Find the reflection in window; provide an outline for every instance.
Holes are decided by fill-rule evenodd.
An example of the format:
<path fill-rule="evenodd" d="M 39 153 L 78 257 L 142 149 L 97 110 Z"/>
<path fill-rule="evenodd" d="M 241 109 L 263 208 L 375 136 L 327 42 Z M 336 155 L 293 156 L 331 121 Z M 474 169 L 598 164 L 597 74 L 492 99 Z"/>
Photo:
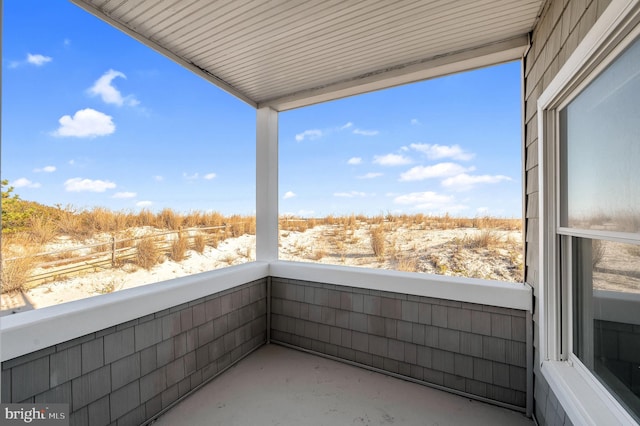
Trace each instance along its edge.
<path fill-rule="evenodd" d="M 561 226 L 574 228 L 628 232 L 640 232 L 640 171 L 638 160 L 640 156 L 640 106 L 638 95 L 640 91 L 640 41 L 635 41 L 625 52 L 560 112 L 562 138 L 567 142 L 561 148 L 561 169 L 564 176 L 561 200 L 562 208 Z"/>
<path fill-rule="evenodd" d="M 573 271 L 574 319 L 574 353 L 617 397 L 631 411 L 640 417 L 640 245 L 636 245 L 579 238 L 574 238 L 572 246 L 576 260 Z"/>

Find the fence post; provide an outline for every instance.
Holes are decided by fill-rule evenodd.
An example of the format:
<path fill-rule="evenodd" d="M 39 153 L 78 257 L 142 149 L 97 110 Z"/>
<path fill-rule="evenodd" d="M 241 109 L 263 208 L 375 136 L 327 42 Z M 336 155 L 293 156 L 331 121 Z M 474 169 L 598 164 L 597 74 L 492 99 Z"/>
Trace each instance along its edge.
<path fill-rule="evenodd" d="M 112 235 L 112 255 L 111 257 L 112 267 L 115 267 L 116 263 L 116 239 L 115 235 Z"/>

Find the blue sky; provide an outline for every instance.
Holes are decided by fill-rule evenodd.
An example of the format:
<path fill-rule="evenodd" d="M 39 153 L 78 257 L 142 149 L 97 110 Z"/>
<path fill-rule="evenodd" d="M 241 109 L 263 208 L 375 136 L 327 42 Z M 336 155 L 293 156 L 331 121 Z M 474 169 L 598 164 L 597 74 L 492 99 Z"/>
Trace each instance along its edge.
<path fill-rule="evenodd" d="M 68 2 L 64 1 L 5 0 L 3 13 L 2 104 L 2 179 L 8 179 L 22 199 L 79 208 L 105 207 L 117 210 L 161 209 L 217 211 L 227 214 L 253 214 L 255 210 L 255 110 Z M 520 63 L 512 63 L 281 113 L 279 124 L 280 171 L 280 213 L 319 217 L 326 214 L 445 213 L 471 217 L 487 214 L 508 217 L 521 217 Z"/>

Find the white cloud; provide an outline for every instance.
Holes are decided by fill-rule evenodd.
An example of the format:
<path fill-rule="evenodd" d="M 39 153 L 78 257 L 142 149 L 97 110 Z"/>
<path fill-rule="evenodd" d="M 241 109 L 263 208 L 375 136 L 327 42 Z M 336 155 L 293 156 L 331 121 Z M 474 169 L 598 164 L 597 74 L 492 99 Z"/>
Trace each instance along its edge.
<path fill-rule="evenodd" d="M 387 166 L 394 166 L 410 164 L 413 161 L 409 158 L 398 154 L 388 154 L 380 156 L 379 155 L 375 156 L 373 162 L 380 165 Z"/>
<path fill-rule="evenodd" d="M 295 135 L 295 140 L 298 142 L 304 141 L 305 139 L 314 140 L 318 139 L 322 137 L 323 133 L 321 130 L 317 129 L 309 129 L 311 130 L 306 130 L 303 132 Z"/>
<path fill-rule="evenodd" d="M 188 173 L 184 172 L 183 173 L 183 178 L 187 180 L 195 180 L 199 178 L 199 173 L 196 172 L 196 173 L 189 175 Z"/>
<path fill-rule="evenodd" d="M 411 124 L 412 125 L 421 125 L 420 121 L 418 119 L 414 118 L 413 119 L 412 118 L 410 122 Z"/>
<path fill-rule="evenodd" d="M 362 163 L 362 158 L 358 157 L 351 157 L 347 162 L 347 164 L 352 165 L 358 165 Z"/>
<path fill-rule="evenodd" d="M 104 192 L 108 189 L 112 189 L 116 187 L 115 183 L 109 181 L 97 180 L 86 179 L 80 178 L 72 178 L 65 181 L 65 190 L 69 192 Z"/>
<path fill-rule="evenodd" d="M 467 168 L 455 163 L 446 162 L 444 163 L 440 163 L 430 166 L 417 166 L 410 169 L 400 175 L 400 181 L 411 181 L 422 180 L 432 178 L 437 178 L 457 175 L 465 172 L 474 170 L 474 167 Z"/>
<path fill-rule="evenodd" d="M 34 182 L 33 182 L 28 179 L 23 177 L 24 178 L 19 178 L 14 181 L 11 182 L 10 185 L 16 188 L 40 188 L 42 184 Z"/>
<path fill-rule="evenodd" d="M 136 203 L 137 208 L 138 207 L 147 207 L 152 205 L 154 203 L 151 201 L 140 201 Z"/>
<path fill-rule="evenodd" d="M 164 177 L 159 175 L 155 175 L 154 177 L 153 175 L 153 179 L 158 182 L 162 182 L 164 179 Z"/>
<path fill-rule="evenodd" d="M 296 194 L 292 191 L 288 191 L 283 195 L 283 199 L 289 199 L 294 197 L 298 194 Z"/>
<path fill-rule="evenodd" d="M 75 113 L 73 117 L 66 115 L 59 119 L 60 126 L 57 130 L 53 132 L 53 136 L 64 137 L 77 137 L 82 138 L 86 137 L 90 138 L 108 135 L 114 133 L 116 127 L 112 120 L 112 117 L 103 113 L 90 108 L 86 108 Z"/>
<path fill-rule="evenodd" d="M 448 212 L 453 212 L 467 209 L 468 207 L 460 204 L 456 204 L 453 196 L 440 194 L 430 191 L 423 192 L 415 192 L 394 197 L 394 203 L 404 205 L 410 205 L 412 208 L 425 211 Z"/>
<path fill-rule="evenodd" d="M 206 180 L 211 180 L 215 178 L 217 176 L 216 173 L 209 173 L 205 175 L 202 177 Z"/>
<path fill-rule="evenodd" d="M 472 189 L 479 184 L 492 184 L 512 180 L 510 177 L 502 175 L 480 175 L 474 176 L 464 173 L 450 177 L 442 181 L 442 186 L 458 191 L 466 191 Z"/>
<path fill-rule="evenodd" d="M 383 173 L 374 172 L 370 172 L 363 175 L 359 176 L 358 175 L 358 179 L 371 179 L 383 176 Z"/>
<path fill-rule="evenodd" d="M 43 172 L 49 173 L 54 172 L 57 170 L 55 166 L 46 166 L 42 168 L 37 168 L 32 171 L 36 173 Z"/>
<path fill-rule="evenodd" d="M 365 197 L 368 195 L 365 192 L 351 191 L 349 192 L 337 192 L 333 194 L 336 197 L 348 198 Z"/>
<path fill-rule="evenodd" d="M 375 130 L 370 130 L 354 129 L 352 134 L 356 134 L 366 136 L 375 136 L 379 134 L 379 131 Z"/>
<path fill-rule="evenodd" d="M 135 106 L 139 104 L 139 102 L 135 97 L 131 95 L 123 97 L 119 90 L 112 85 L 112 81 L 118 77 L 126 79 L 126 75 L 124 73 L 110 69 L 96 81 L 92 87 L 88 90 L 91 95 L 96 96 L 100 96 L 105 103 L 121 106 L 125 103 L 130 106 Z"/>
<path fill-rule="evenodd" d="M 118 192 L 114 194 L 112 198 L 125 199 L 131 198 L 135 198 L 137 195 L 137 193 L 133 192 Z"/>
<path fill-rule="evenodd" d="M 344 130 L 349 128 L 353 126 L 353 123 L 351 122 L 347 122 L 347 123 L 339 128 L 340 130 Z"/>
<path fill-rule="evenodd" d="M 27 62 L 30 64 L 37 66 L 41 66 L 47 63 L 52 61 L 52 58 L 50 57 L 39 54 L 32 54 L 28 53 L 27 56 Z"/>
<path fill-rule="evenodd" d="M 449 146 L 448 145 L 430 144 L 417 144 L 415 143 L 410 145 L 410 148 L 423 153 L 430 159 L 436 159 L 449 158 L 457 160 L 466 161 L 471 160 L 475 154 L 464 151 L 458 144 Z"/>

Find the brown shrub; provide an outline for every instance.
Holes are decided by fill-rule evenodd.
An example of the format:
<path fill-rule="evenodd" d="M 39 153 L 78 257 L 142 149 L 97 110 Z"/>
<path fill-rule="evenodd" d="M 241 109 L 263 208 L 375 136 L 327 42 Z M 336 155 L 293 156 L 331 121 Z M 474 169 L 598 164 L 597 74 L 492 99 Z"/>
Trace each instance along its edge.
<path fill-rule="evenodd" d="M 161 261 L 161 253 L 158 245 L 159 241 L 154 238 L 144 238 L 136 244 L 136 251 L 135 264 L 145 269 L 150 269 Z"/>
<path fill-rule="evenodd" d="M 175 212 L 171 209 L 165 207 L 158 215 L 156 224 L 159 228 L 173 230 L 178 230 L 182 226 L 183 222 L 183 217 Z"/>
<path fill-rule="evenodd" d="M 200 254 L 204 252 L 206 245 L 206 240 L 205 236 L 201 234 L 197 234 L 194 238 L 194 250 Z"/>
<path fill-rule="evenodd" d="M 0 289 L 2 293 L 26 290 L 27 281 L 36 265 L 36 258 L 32 256 L 38 252 L 37 247 L 26 241 L 21 236 L 14 239 L 10 239 L 6 237 L 2 238 L 1 248 L 2 252 L 2 267 L 0 277 Z"/>
<path fill-rule="evenodd" d="M 173 240 L 170 249 L 169 257 L 176 262 L 180 262 L 186 258 L 186 254 L 188 247 L 188 240 L 186 236 L 180 235 L 177 239 Z"/>
<path fill-rule="evenodd" d="M 39 216 L 35 216 L 28 219 L 29 227 L 28 231 L 30 239 L 37 244 L 45 244 L 53 240 L 56 236 L 56 228 L 53 222 L 48 218 Z"/>
<path fill-rule="evenodd" d="M 385 233 L 384 226 L 378 225 L 370 230 L 371 245 L 374 255 L 379 259 L 384 258 L 385 248 Z"/>

